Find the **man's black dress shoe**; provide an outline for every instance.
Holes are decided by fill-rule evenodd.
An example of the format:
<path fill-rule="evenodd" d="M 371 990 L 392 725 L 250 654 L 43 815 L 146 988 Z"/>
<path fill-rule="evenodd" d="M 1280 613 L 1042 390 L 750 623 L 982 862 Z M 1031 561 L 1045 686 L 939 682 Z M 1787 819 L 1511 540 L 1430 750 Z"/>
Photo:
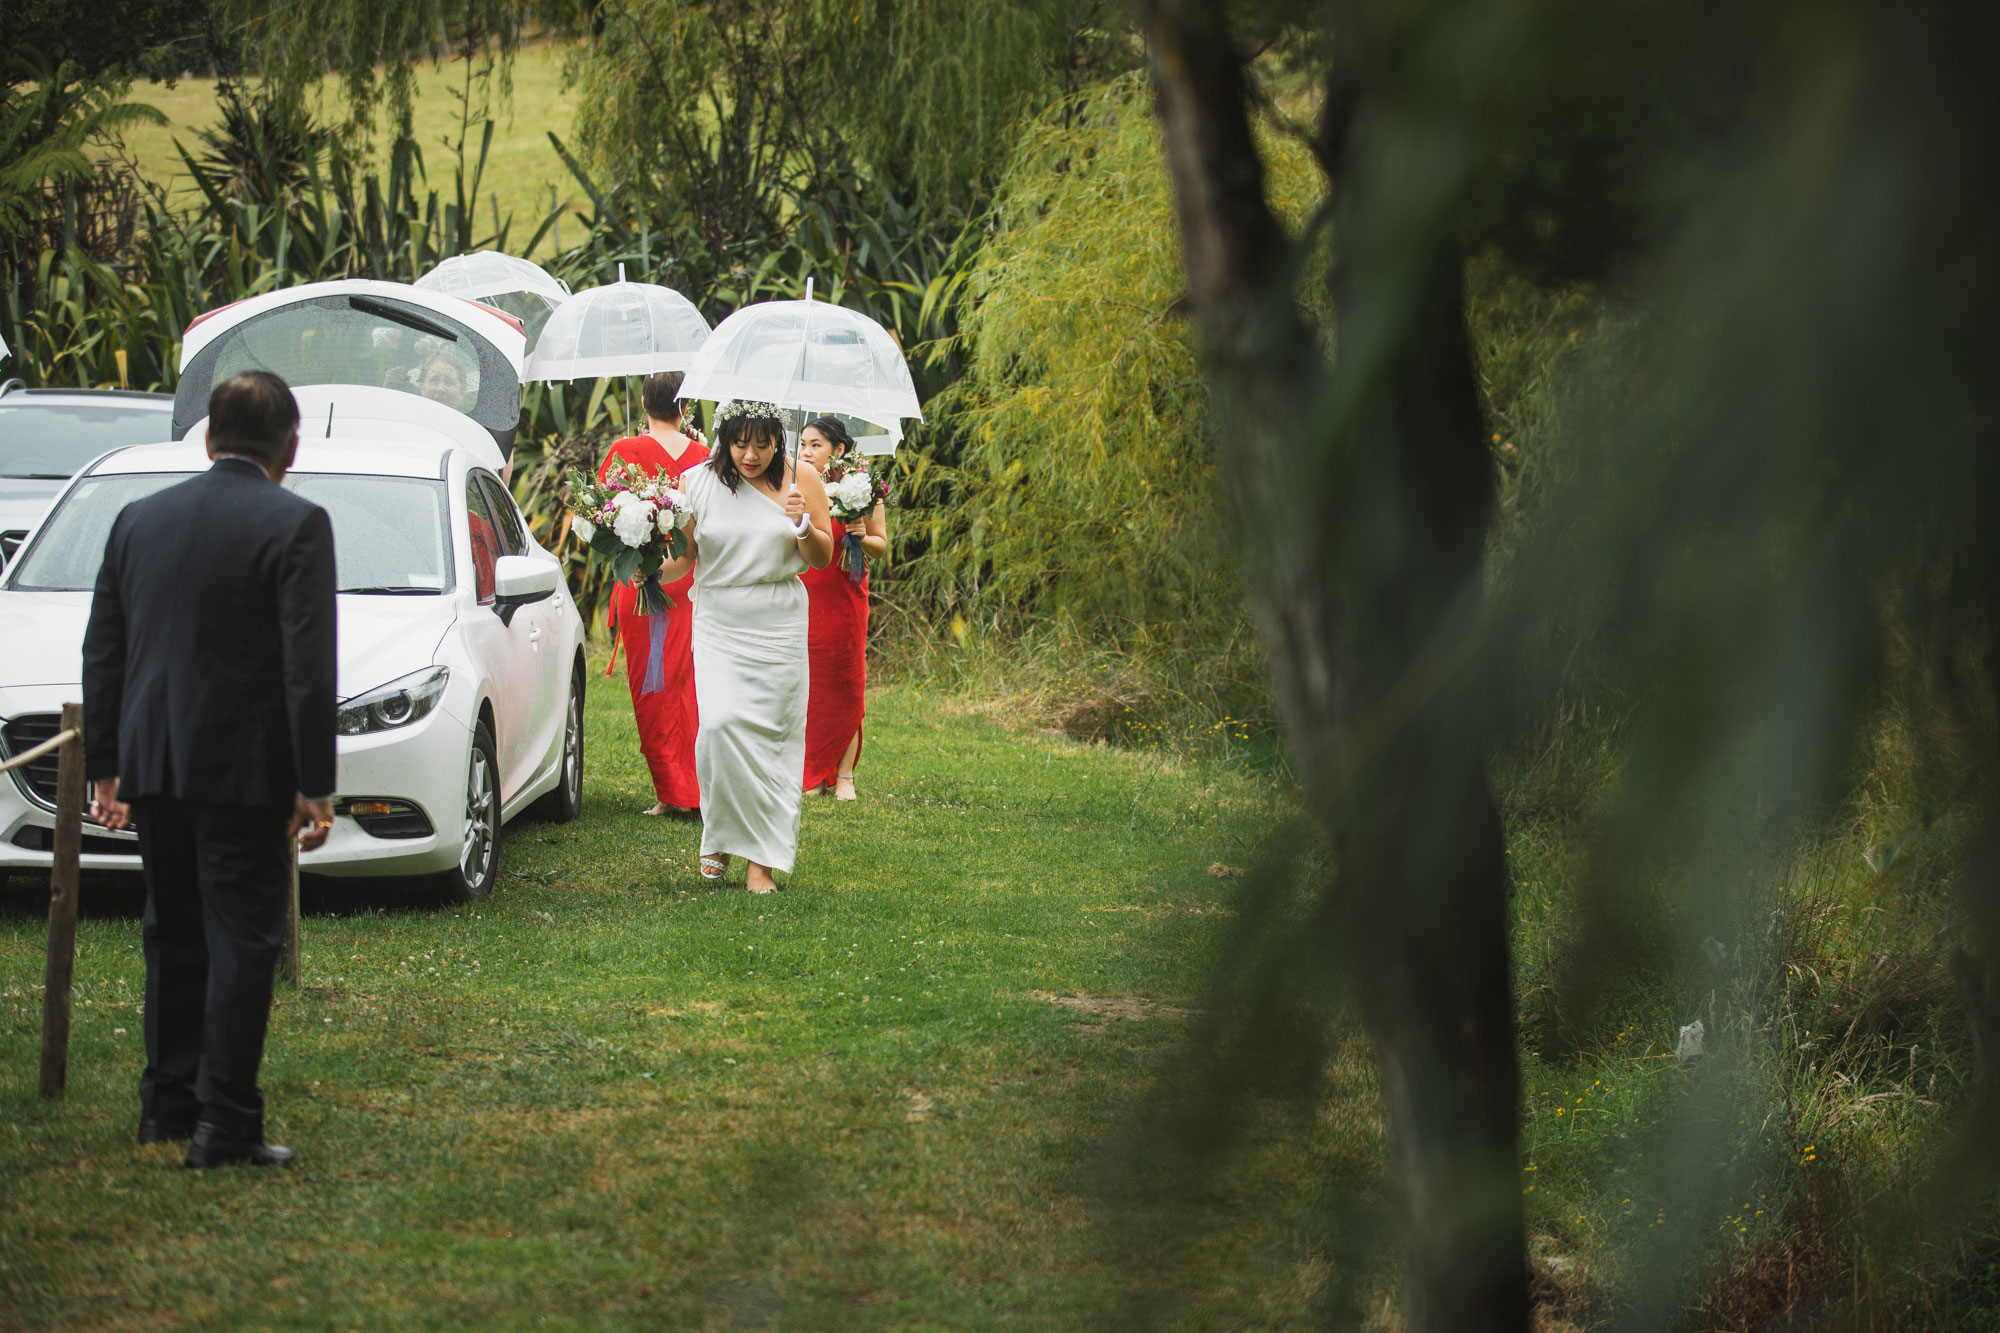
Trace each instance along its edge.
<path fill-rule="evenodd" d="M 266 1144 L 255 1138 L 237 1137 L 209 1123 L 197 1125 L 184 1163 L 185 1167 L 203 1169 L 234 1165 L 270 1166 L 275 1165 L 290 1166 L 295 1160 L 295 1154 L 286 1147 Z"/>
<path fill-rule="evenodd" d="M 142 1118 L 138 1126 L 137 1141 L 143 1145 L 165 1142 L 188 1141 L 195 1131 L 195 1121 L 172 1121 Z"/>

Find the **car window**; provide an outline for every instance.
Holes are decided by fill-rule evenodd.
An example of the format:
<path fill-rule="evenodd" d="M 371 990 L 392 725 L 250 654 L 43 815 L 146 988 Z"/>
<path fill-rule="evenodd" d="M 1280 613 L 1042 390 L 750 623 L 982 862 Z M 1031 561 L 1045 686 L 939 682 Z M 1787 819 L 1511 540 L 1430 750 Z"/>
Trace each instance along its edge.
<path fill-rule="evenodd" d="M 130 503 L 188 478 L 186 473 L 124 474 L 86 479 L 77 485 L 42 523 L 34 544 L 15 561 L 8 585 L 19 590 L 88 591 L 94 588 L 108 535 L 119 513 Z"/>
<path fill-rule="evenodd" d="M 286 478 L 286 487 L 327 510 L 333 528 L 339 592 L 380 595 L 440 594 L 452 586 L 443 483 L 434 480 L 352 474 L 292 474 Z"/>
<path fill-rule="evenodd" d="M 39 402 L 24 396 L 12 402 L 0 402 L 0 477 L 67 480 L 92 460 L 113 449 L 136 444 L 166 442 L 172 438 L 171 413 L 160 408 L 112 401 L 101 405 Z"/>
<path fill-rule="evenodd" d="M 434 318 L 419 314 L 411 325 L 395 321 L 372 308 L 317 302 L 263 314 L 226 335 L 214 365 L 211 387 L 242 371 L 258 369 L 274 372 L 293 385 L 354 384 L 377 386 L 431 398 L 457 411 L 469 413 L 479 398 L 480 376 L 478 352 L 469 340 L 455 335 Z M 430 324 L 434 333 L 415 323 Z"/>
<path fill-rule="evenodd" d="M 285 485 L 328 511 L 333 530 L 339 591 L 410 595 L 442 593 L 452 587 L 450 554 L 445 537 L 444 486 L 433 480 L 342 474 L 291 474 Z M 22 590 L 83 591 L 93 589 L 110 529 L 125 505 L 190 477 L 186 472 L 93 477 L 80 482 L 44 524 L 33 546 L 20 559 L 8 585 Z"/>
<path fill-rule="evenodd" d="M 511 497 L 495 476 L 481 472 L 477 475 L 489 501 L 490 512 L 494 518 L 501 554 L 520 555 L 526 552 L 526 543 L 520 520 Z"/>
<path fill-rule="evenodd" d="M 468 474 L 466 486 L 466 500 L 470 541 L 476 594 L 481 603 L 490 602 L 494 596 L 494 564 L 501 551 L 489 505 L 476 474 Z"/>

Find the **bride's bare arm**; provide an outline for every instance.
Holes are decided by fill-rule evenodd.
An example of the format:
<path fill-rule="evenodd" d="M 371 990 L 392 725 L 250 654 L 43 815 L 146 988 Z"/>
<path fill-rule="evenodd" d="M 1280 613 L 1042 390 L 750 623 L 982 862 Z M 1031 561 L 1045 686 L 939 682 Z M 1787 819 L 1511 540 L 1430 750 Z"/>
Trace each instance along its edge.
<path fill-rule="evenodd" d="M 663 585 L 679 581 L 693 569 L 698 559 L 698 547 L 695 537 L 694 521 L 691 517 L 683 530 L 686 539 L 681 556 L 667 561 L 661 567 L 659 579 Z"/>
<path fill-rule="evenodd" d="M 831 563 L 833 556 L 830 508 L 823 482 L 815 468 L 801 461 L 794 470 L 793 481 L 796 490 L 785 497 L 787 515 L 796 521 L 801 513 L 810 519 L 812 526 L 797 540 L 801 555 L 812 569 L 824 569 Z"/>

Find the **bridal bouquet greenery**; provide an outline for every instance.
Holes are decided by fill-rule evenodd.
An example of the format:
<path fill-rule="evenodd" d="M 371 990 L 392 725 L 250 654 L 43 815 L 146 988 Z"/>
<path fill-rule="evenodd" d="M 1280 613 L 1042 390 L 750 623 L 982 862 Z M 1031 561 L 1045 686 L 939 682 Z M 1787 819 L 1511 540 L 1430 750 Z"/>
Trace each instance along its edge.
<path fill-rule="evenodd" d="M 673 605 L 658 581 L 663 564 L 682 555 L 687 539 L 684 530 L 691 508 L 688 498 L 663 475 L 650 475 L 637 466 L 629 464 L 598 481 L 576 468 L 567 474 L 564 504 L 570 515 L 569 529 L 590 549 L 606 559 L 620 583 L 637 580 L 638 612 L 649 616 L 663 614 Z"/>

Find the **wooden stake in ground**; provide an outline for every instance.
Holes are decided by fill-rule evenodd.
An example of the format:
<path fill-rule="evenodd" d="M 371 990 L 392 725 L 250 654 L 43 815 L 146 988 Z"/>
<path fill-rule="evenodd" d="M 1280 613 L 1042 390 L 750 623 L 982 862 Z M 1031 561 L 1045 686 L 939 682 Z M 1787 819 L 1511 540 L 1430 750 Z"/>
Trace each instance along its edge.
<path fill-rule="evenodd" d="M 57 811 L 54 831 L 39 1089 L 42 1097 L 55 1098 L 65 1091 L 71 1018 L 71 987 L 73 979 L 85 773 L 81 704 L 64 704 L 60 730 L 73 734 L 59 749 Z"/>
<path fill-rule="evenodd" d="M 300 889 L 299 848 L 295 838 L 291 844 L 291 871 L 285 933 L 280 959 L 280 972 L 293 988 L 298 988 L 302 983 L 302 964 L 300 922 Z"/>

